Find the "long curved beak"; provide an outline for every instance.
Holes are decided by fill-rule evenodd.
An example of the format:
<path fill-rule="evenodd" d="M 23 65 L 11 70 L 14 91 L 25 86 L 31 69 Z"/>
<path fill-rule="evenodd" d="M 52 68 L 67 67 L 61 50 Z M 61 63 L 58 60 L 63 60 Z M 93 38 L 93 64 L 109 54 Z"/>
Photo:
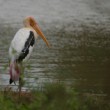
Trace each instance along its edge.
<path fill-rule="evenodd" d="M 34 27 L 35 30 L 38 34 L 44 41 L 49 48 L 50 46 L 50 45 L 43 33 L 37 23 L 36 24 Z"/>

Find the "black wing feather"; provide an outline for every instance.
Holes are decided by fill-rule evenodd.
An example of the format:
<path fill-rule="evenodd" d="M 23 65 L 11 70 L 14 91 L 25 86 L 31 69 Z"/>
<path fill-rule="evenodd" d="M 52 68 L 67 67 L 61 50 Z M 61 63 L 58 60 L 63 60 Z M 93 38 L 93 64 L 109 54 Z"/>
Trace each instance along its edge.
<path fill-rule="evenodd" d="M 28 55 L 29 51 L 29 47 L 34 45 L 35 41 L 34 33 L 31 31 L 30 30 L 30 34 L 28 38 L 25 43 L 24 48 L 23 48 L 21 53 L 17 60 L 17 62 L 21 62 L 24 58 L 25 60 L 25 57 Z"/>

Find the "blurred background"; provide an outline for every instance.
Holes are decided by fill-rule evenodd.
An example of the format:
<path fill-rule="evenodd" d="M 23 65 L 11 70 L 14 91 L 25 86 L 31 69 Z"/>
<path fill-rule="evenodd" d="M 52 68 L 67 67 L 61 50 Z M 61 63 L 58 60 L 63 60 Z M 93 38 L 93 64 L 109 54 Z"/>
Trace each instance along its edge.
<path fill-rule="evenodd" d="M 17 30 L 23 26 L 22 22 L 25 17 L 30 16 L 34 16 L 44 33 L 51 45 L 52 45 L 50 49 L 46 47 L 44 42 L 39 38 L 34 49 L 33 55 L 31 57 L 29 61 L 26 65 L 25 74 L 25 78 L 26 82 L 23 89 L 37 88 L 38 90 L 42 90 L 44 87 L 44 83 L 48 83 L 59 82 L 63 83 L 69 88 L 74 88 L 80 93 L 87 95 L 92 95 L 101 98 L 103 97 L 107 102 L 110 98 L 110 39 L 110 0 L 24 0 L 20 1 L 14 0 L 0 0 L 0 85 L 1 89 L 8 84 L 9 80 L 8 55 L 8 50 L 11 41 Z"/>

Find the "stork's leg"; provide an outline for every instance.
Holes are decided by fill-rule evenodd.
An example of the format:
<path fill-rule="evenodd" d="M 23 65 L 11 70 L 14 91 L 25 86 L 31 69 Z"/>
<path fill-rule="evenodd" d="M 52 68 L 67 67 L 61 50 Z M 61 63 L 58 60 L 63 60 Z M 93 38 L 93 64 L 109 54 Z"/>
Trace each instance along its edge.
<path fill-rule="evenodd" d="M 24 85 L 23 76 L 24 78 L 24 67 L 22 63 L 20 65 L 20 72 L 19 83 L 19 87 L 18 85 L 19 91 L 19 98 L 21 95 L 22 86 Z"/>
<path fill-rule="evenodd" d="M 21 76 L 19 79 L 19 87 L 18 85 L 19 91 L 19 99 L 21 95 L 21 86 L 22 88 L 21 81 Z"/>

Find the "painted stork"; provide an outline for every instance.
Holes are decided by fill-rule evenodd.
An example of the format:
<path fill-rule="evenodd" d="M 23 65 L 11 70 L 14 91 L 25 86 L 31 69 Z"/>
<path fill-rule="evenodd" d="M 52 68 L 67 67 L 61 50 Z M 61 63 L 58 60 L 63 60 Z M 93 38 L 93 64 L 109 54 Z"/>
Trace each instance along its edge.
<path fill-rule="evenodd" d="M 10 67 L 9 71 L 10 75 L 9 84 L 14 83 L 12 82 L 16 83 L 14 82 L 18 81 L 20 82 L 21 71 L 20 68 L 21 70 L 20 66 L 22 63 L 23 62 L 27 61 L 29 58 L 33 50 L 36 40 L 38 37 L 39 36 L 43 39 L 48 47 L 50 46 L 47 40 L 41 30 L 37 23 L 33 17 L 29 17 L 25 18 L 23 22 L 24 26 L 23 28 L 19 29 L 17 33 L 15 35 L 12 41 L 9 49 L 10 63 Z"/>

